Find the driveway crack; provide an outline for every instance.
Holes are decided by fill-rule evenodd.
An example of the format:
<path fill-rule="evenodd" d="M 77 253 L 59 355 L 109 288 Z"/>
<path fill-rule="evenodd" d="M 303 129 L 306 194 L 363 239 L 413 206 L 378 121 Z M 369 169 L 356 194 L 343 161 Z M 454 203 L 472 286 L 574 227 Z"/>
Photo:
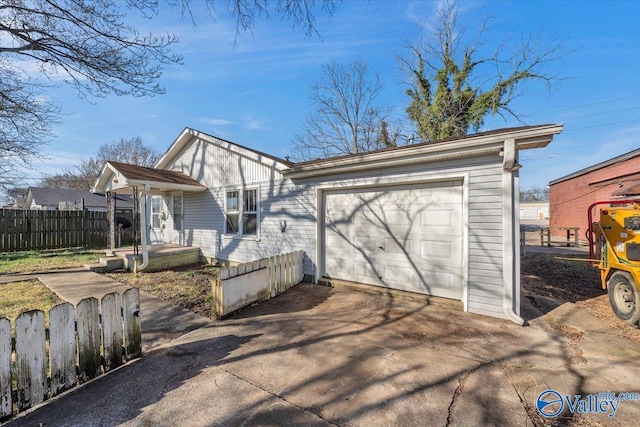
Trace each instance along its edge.
<path fill-rule="evenodd" d="M 452 399 L 448 408 L 448 413 L 445 426 L 449 426 L 453 424 L 454 418 L 454 412 L 465 386 L 466 381 L 470 374 L 474 372 L 478 368 L 475 368 L 466 372 L 460 377 L 458 381 L 458 385 L 455 390 L 453 394 Z"/>
<path fill-rule="evenodd" d="M 244 382 L 256 388 L 261 390 L 266 393 L 293 406 L 305 412 L 313 414 L 319 418 L 326 422 L 332 426 L 338 426 L 338 425 L 330 421 L 322 416 L 321 414 L 313 412 L 290 401 L 258 385 L 227 370 L 220 366 L 217 366 L 214 368 L 219 369 L 228 374 L 239 380 Z"/>

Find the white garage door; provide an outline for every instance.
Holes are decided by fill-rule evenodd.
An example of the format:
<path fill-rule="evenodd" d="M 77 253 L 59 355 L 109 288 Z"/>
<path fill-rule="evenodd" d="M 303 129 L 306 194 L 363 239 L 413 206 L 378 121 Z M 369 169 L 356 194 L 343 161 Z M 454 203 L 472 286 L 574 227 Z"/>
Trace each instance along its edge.
<path fill-rule="evenodd" d="M 381 187 L 353 190 L 328 191 L 324 193 L 325 215 L 324 275 L 328 277 L 455 299 L 462 299 L 462 245 L 463 239 L 462 186 L 460 180 L 437 183 Z"/>

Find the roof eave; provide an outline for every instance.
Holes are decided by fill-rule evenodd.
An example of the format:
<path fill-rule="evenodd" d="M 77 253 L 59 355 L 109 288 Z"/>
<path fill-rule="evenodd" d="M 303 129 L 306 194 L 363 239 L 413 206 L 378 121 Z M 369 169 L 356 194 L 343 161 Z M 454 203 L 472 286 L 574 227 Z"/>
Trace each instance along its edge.
<path fill-rule="evenodd" d="M 498 154 L 501 150 L 505 141 L 509 139 L 515 139 L 519 149 L 543 148 L 551 142 L 554 136 L 562 131 L 562 125 L 546 125 L 538 127 L 462 139 L 445 143 L 435 143 L 430 145 L 408 146 L 398 150 L 376 152 L 336 159 L 331 159 L 291 168 L 282 172 L 286 176 L 292 179 L 307 178 L 317 176 L 381 168 L 433 162 L 459 158 Z"/>
<path fill-rule="evenodd" d="M 594 165 L 584 168 L 572 173 L 556 179 L 549 182 L 549 185 L 553 185 L 581 176 L 585 175 L 591 172 L 606 168 L 607 167 L 622 161 L 627 161 L 639 156 L 640 156 L 640 149 L 636 149 L 622 155 L 614 157 L 603 162 L 598 163 Z"/>

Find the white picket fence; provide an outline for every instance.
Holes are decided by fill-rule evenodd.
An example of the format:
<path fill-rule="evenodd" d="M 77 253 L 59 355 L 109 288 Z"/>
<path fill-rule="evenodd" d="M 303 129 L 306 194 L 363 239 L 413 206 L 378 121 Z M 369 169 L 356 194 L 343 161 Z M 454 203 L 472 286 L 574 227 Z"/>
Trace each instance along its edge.
<path fill-rule="evenodd" d="M 304 251 L 297 251 L 289 253 L 246 263 L 233 267 L 220 270 L 216 279 L 212 280 L 212 292 L 213 296 L 212 317 L 220 318 L 253 303 L 271 298 L 283 292 L 302 281 L 304 276 L 303 269 Z"/>
<path fill-rule="evenodd" d="M 0 318 L 0 419 L 27 409 L 79 384 L 141 356 L 141 331 L 139 290 L 131 287 L 121 295 L 117 292 L 105 295 L 100 302 L 95 298 L 82 299 L 76 307 L 69 303 L 58 304 L 49 311 L 49 328 L 45 330 L 45 313 L 39 309 L 21 313 L 15 321 L 15 336 L 12 338 L 12 324 L 7 318 Z"/>

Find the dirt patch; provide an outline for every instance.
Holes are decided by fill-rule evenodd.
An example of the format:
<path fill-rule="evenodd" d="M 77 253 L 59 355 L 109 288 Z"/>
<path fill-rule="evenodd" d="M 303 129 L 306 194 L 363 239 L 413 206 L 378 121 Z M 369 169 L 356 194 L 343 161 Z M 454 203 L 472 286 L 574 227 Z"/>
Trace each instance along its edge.
<path fill-rule="evenodd" d="M 219 268 L 204 264 L 195 264 L 162 271 L 135 274 L 128 272 L 119 272 L 105 274 L 110 278 L 148 292 L 157 297 L 164 299 L 184 308 L 207 317 L 211 316 L 212 295 L 211 290 L 211 281 L 217 274 Z"/>
<path fill-rule="evenodd" d="M 586 308 L 594 315 L 603 321 L 616 333 L 640 344 L 640 330 L 623 322 L 613 312 L 609 304 L 607 292 L 601 288 L 600 276 L 598 268 L 590 266 L 590 263 L 578 260 L 585 257 L 561 255 L 561 258 L 569 258 L 574 260 L 560 259 L 556 256 L 545 254 L 528 253 L 521 261 L 521 284 L 524 296 L 535 297 L 542 297 L 555 301 L 555 306 L 560 305 L 566 302 L 571 302 Z"/>

